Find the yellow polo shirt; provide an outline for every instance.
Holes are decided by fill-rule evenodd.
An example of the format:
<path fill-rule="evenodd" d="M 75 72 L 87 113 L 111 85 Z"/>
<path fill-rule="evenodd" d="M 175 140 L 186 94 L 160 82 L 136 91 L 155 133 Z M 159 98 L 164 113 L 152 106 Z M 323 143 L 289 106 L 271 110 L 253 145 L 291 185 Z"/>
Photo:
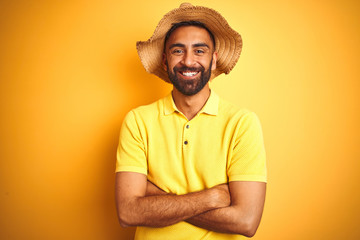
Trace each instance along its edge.
<path fill-rule="evenodd" d="M 165 191 L 171 193 L 179 195 L 202 190 L 231 181 L 257 181 L 266 182 L 267 177 L 266 170 L 265 152 L 260 122 L 255 114 L 245 109 L 240 109 L 218 97 L 212 90 L 210 96 L 200 112 L 190 121 L 176 108 L 171 94 L 149 105 L 139 107 L 129 112 L 125 118 L 121 130 L 117 155 L 116 172 L 124 171 L 142 173 L 146 175 L 149 180 Z M 218 233 L 196 227 L 186 222 L 181 222 L 171 226 L 160 228 L 137 227 L 135 239 L 208 239 L 244 239 L 244 236 Z"/>

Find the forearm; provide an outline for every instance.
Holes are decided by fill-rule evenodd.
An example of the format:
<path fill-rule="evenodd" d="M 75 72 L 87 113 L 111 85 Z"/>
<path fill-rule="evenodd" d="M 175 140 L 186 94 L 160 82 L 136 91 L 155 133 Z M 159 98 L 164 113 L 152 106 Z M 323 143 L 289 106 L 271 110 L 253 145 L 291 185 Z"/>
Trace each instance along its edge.
<path fill-rule="evenodd" d="M 187 220 L 190 223 L 199 227 L 219 232 L 240 234 L 251 238 L 255 233 L 260 223 L 264 205 L 266 188 L 266 184 L 262 182 L 242 182 L 230 182 L 229 187 L 231 195 L 231 206 L 217 209 L 198 215 Z"/>
<path fill-rule="evenodd" d="M 221 208 L 214 209 L 192 217 L 186 220 L 189 223 L 202 228 L 217 232 L 239 234 L 249 237 L 253 236 L 257 229 L 261 219 L 262 212 L 265 195 L 265 184 L 261 183 L 242 183 L 240 182 L 236 183 L 232 182 L 230 186 L 232 190 L 232 201 L 231 206 L 228 206 Z M 146 195 L 164 195 L 168 194 L 158 188 L 150 182 L 148 182 Z M 246 190 L 242 193 L 235 189 L 241 184 L 241 189 Z M 249 189 L 253 189 L 254 193 L 250 194 Z M 241 198 L 240 196 L 249 196 L 246 198 Z"/>
<path fill-rule="evenodd" d="M 247 236 L 250 235 L 247 222 L 250 218 L 245 215 L 241 215 L 241 210 L 239 210 L 239 207 L 231 206 L 219 208 L 208 211 L 189 218 L 184 220 L 191 224 L 208 230 L 224 233 L 228 233 L 239 234 Z M 156 186 L 152 186 L 148 184 L 148 188 L 147 195 L 166 195 L 167 193 L 156 189 Z"/>
<path fill-rule="evenodd" d="M 203 191 L 191 193 L 183 195 L 171 195 L 145 196 L 128 199 L 124 199 L 118 207 L 120 221 L 123 226 L 138 226 L 161 227 L 171 225 L 207 211 L 228 205 L 229 201 L 224 203 L 224 199 L 219 195 L 219 189 L 208 189 Z"/>
<path fill-rule="evenodd" d="M 246 216 L 242 211 L 237 208 L 239 207 L 232 206 L 220 208 L 209 211 L 190 218 L 186 220 L 189 223 L 198 227 L 217 232 L 235 234 L 240 234 L 249 237 L 253 236 L 256 230 L 251 227 L 251 220 L 252 222 L 251 216 Z"/>

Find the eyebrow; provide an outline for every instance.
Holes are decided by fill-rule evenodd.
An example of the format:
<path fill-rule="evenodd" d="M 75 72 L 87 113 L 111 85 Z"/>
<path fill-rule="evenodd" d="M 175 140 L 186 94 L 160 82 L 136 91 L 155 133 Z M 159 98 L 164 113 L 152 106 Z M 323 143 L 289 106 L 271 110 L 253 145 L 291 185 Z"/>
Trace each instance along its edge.
<path fill-rule="evenodd" d="M 169 47 L 169 49 L 171 49 L 175 47 L 185 47 L 185 45 L 180 43 L 173 43 L 175 44 L 171 44 Z"/>
<path fill-rule="evenodd" d="M 206 47 L 210 49 L 210 47 L 205 43 L 198 43 L 196 44 L 191 45 L 194 47 Z"/>
<path fill-rule="evenodd" d="M 210 47 L 205 43 L 195 43 L 197 44 L 193 44 L 192 47 L 206 47 L 210 49 Z M 181 43 L 174 43 L 175 44 L 171 44 L 169 47 L 169 49 L 171 49 L 175 47 L 185 47 L 185 45 Z"/>

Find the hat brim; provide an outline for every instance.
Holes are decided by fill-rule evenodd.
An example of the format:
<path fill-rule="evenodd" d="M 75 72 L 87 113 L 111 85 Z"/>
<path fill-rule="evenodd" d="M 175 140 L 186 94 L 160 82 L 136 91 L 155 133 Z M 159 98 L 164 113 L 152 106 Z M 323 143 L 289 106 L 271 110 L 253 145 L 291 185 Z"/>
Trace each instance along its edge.
<path fill-rule="evenodd" d="M 228 74 L 235 66 L 239 58 L 242 47 L 242 39 L 240 34 L 231 28 L 225 19 L 216 11 L 207 7 L 187 5 L 175 9 L 166 14 L 160 21 L 151 38 L 146 41 L 137 41 L 137 49 L 139 57 L 146 71 L 156 75 L 167 82 L 170 82 L 168 75 L 162 64 L 164 40 L 166 34 L 173 24 L 184 21 L 199 21 L 205 24 L 208 29 L 213 33 L 215 39 L 216 51 L 218 55 L 216 66 L 216 69 L 212 71 L 211 79 L 223 73 Z"/>

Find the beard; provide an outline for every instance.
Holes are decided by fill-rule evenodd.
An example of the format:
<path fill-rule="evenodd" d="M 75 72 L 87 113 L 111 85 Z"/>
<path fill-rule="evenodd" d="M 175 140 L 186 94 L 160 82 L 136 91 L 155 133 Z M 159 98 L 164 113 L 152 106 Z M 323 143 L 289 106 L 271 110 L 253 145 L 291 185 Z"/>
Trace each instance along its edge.
<path fill-rule="evenodd" d="M 196 94 L 203 89 L 210 79 L 211 75 L 212 59 L 211 59 L 209 67 L 207 71 L 205 71 L 205 68 L 201 66 L 201 67 L 196 68 L 192 67 L 176 67 L 176 65 L 173 69 L 173 72 L 171 72 L 167 62 L 166 61 L 168 75 L 171 82 L 176 89 L 181 93 L 187 96 L 191 96 Z M 185 72 L 183 71 L 197 72 L 201 72 L 200 77 L 194 79 L 188 80 L 179 79 L 177 73 L 180 72 Z"/>

